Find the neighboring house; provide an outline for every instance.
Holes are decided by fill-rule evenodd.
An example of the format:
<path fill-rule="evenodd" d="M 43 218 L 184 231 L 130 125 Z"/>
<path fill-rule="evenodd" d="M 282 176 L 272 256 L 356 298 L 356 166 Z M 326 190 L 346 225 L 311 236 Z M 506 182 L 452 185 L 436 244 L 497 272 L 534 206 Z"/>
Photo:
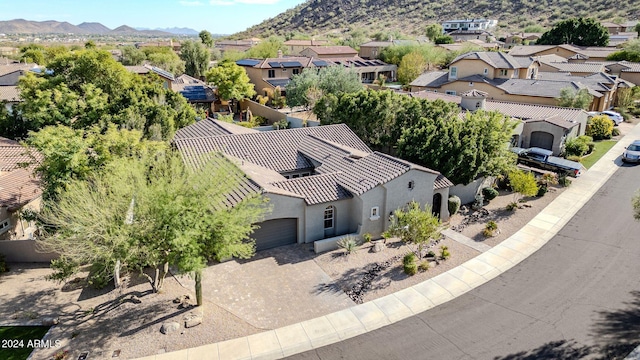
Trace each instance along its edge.
<path fill-rule="evenodd" d="M 630 41 L 634 40 L 638 38 L 638 33 L 636 32 L 621 32 L 619 33 L 614 35 L 610 35 L 609 39 L 609 43 L 608 46 L 618 46 Z"/>
<path fill-rule="evenodd" d="M 329 40 L 317 40 L 313 39 L 309 40 L 299 40 L 293 39 L 284 42 L 283 44 L 287 49 L 287 53 L 290 55 L 300 55 L 301 52 L 308 47 L 325 46 L 329 45 Z"/>
<path fill-rule="evenodd" d="M 194 105 L 198 108 L 206 109 L 208 114 L 215 112 L 214 105 L 217 99 L 215 95 L 216 89 L 203 81 L 192 77 L 186 74 L 177 77 L 172 83 L 171 89 L 176 92 L 178 92 L 184 96 L 190 104 Z"/>
<path fill-rule="evenodd" d="M 600 24 L 608 30 L 609 34 L 617 34 L 625 30 L 625 28 L 623 25 L 611 22 L 601 22 Z"/>
<path fill-rule="evenodd" d="M 135 66 L 124 66 L 127 70 L 133 73 L 140 75 L 145 75 L 151 73 L 153 73 L 159 76 L 163 82 L 163 87 L 165 88 L 172 89 L 173 84 L 176 79 L 174 75 L 169 72 L 154 66 L 146 64 L 145 65 Z"/>
<path fill-rule="evenodd" d="M 638 23 L 637 19 L 636 21 L 629 21 L 622 24 L 621 24 L 623 28 L 622 32 L 635 32 L 635 27 Z"/>
<path fill-rule="evenodd" d="M 353 58 L 358 56 L 358 51 L 348 46 L 317 46 L 313 47 L 309 47 L 301 51 L 300 54 L 301 56 L 310 57 L 321 59 L 332 58 L 330 59 L 341 58 Z"/>
<path fill-rule="evenodd" d="M 40 71 L 40 67 L 34 63 L 10 63 L 6 64 L 0 64 L 0 86 L 14 86 L 18 84 L 19 78 L 29 71 Z"/>
<path fill-rule="evenodd" d="M 419 39 L 417 40 L 408 40 L 403 39 L 399 40 L 379 41 L 371 41 L 360 45 L 359 56 L 365 59 L 378 59 L 382 51 L 386 48 L 391 46 L 395 46 L 416 45 L 423 44 L 428 42 L 428 40 Z"/>
<path fill-rule="evenodd" d="M 534 44 L 542 35 L 542 33 L 531 33 L 519 32 L 517 33 L 512 33 L 506 36 L 504 43 L 505 43 L 504 47 L 509 49 L 517 45 L 523 45 Z"/>
<path fill-rule="evenodd" d="M 311 243 L 318 240 L 349 234 L 361 236 L 367 232 L 378 238 L 389 226 L 392 212 L 415 200 L 422 205 L 431 204 L 434 212 L 444 220 L 448 218 L 447 201 L 451 182 L 437 172 L 379 152 L 373 152 L 344 124 L 274 131 L 223 135 L 218 128 L 212 129 L 197 123 L 178 131 L 173 142 L 188 161 L 213 152 L 220 152 L 237 165 L 248 177 L 243 185 L 244 193 L 259 192 L 268 198 L 272 209 L 253 236 L 258 250 L 295 243 Z M 243 194 L 233 193 L 232 198 L 241 198 Z"/>
<path fill-rule="evenodd" d="M 583 59 L 591 61 L 605 61 L 607 56 L 619 49 L 611 47 L 581 47 L 573 45 L 568 45 L 522 45 L 514 46 L 509 52 L 510 55 L 516 57 L 534 57 L 554 54 L 567 59 L 580 55 Z"/>
<path fill-rule="evenodd" d="M 293 76 L 301 73 L 304 69 L 313 68 L 319 68 L 329 66 L 344 66 L 352 69 L 359 74 L 363 83 L 371 83 L 381 75 L 385 75 L 389 82 L 396 80 L 397 69 L 397 65 L 387 64 L 379 60 L 367 60 L 357 57 L 341 58 L 343 57 L 322 59 L 311 57 L 306 57 L 300 56 L 296 57 L 284 56 L 285 57 L 262 59 L 242 59 L 235 63 L 244 68 L 257 93 L 262 94 L 264 89 L 275 89 L 278 85 L 282 92 Z"/>
<path fill-rule="evenodd" d="M 613 104 L 618 87 L 629 87 L 633 85 L 628 82 L 603 73 L 598 73 L 582 77 L 564 73 L 539 72 L 539 61 L 534 58 L 515 58 L 503 53 L 469 53 L 460 56 L 451 63 L 448 71 L 438 71 L 424 73 L 411 83 L 411 91 L 427 90 L 441 92 L 452 95 L 462 94 L 472 89 L 486 92 L 490 99 L 520 103 L 547 105 L 557 105 L 557 100 L 560 96 L 562 89 L 568 88 L 577 91 L 585 88 L 594 98 L 589 110 L 600 111 L 610 108 Z"/>
<path fill-rule="evenodd" d="M 636 85 L 640 85 L 640 63 L 636 63 L 624 61 L 614 62 L 605 63 L 606 68 L 612 76 L 617 76 L 622 79 Z"/>
<path fill-rule="evenodd" d="M 587 76 L 598 73 L 605 73 L 607 70 L 604 63 L 578 63 L 566 61 L 559 62 L 553 61 L 548 61 L 542 57 L 536 59 L 540 62 L 539 71 L 542 72 L 558 72 L 569 73 L 575 76 Z"/>
<path fill-rule="evenodd" d="M 19 95 L 19 90 L 17 86 L 0 86 L 0 103 L 4 103 L 5 108 L 10 111 L 14 105 L 21 101 Z"/>
<path fill-rule="evenodd" d="M 34 166 L 24 168 L 21 164 L 31 162 L 32 158 L 25 153 L 26 149 L 15 141 L 0 137 L 0 240 L 7 240 L 32 238 L 35 231 L 35 225 L 21 218 L 19 213 L 23 209 L 28 209 L 36 211 L 40 209 L 41 195 L 40 180 L 33 174 Z"/>
<path fill-rule="evenodd" d="M 460 42 L 474 40 L 480 40 L 484 42 L 491 42 L 495 40 L 495 37 L 489 32 L 485 30 L 456 30 L 448 33 L 454 40 Z"/>
<path fill-rule="evenodd" d="M 218 49 L 223 53 L 226 51 L 234 51 L 243 52 L 248 50 L 261 42 L 261 39 L 255 38 L 249 38 L 251 39 L 237 40 L 224 40 L 216 41 L 214 46 Z"/>
<path fill-rule="evenodd" d="M 563 150 L 566 140 L 584 134 L 588 117 L 587 113 L 583 110 L 579 109 L 517 103 L 491 100 L 487 99 L 488 94 L 475 90 L 471 90 L 459 96 L 455 96 L 425 91 L 410 93 L 409 96 L 431 100 L 442 100 L 459 104 L 464 111 L 474 111 L 478 110 L 497 111 L 520 121 L 520 125 L 514 130 L 511 145 L 519 147 L 538 147 L 551 150 L 558 156 Z"/>
<path fill-rule="evenodd" d="M 487 30 L 492 28 L 497 25 L 497 20 L 481 19 L 463 19 L 461 20 L 451 20 L 442 22 L 443 31 L 447 33 L 458 30 Z"/>

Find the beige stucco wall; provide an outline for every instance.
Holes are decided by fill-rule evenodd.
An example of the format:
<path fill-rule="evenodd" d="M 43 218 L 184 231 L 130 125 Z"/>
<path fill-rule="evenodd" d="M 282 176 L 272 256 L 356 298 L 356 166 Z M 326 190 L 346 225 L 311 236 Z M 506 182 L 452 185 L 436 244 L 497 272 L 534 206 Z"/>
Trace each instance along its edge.
<path fill-rule="evenodd" d="M 305 229 L 305 242 L 307 243 L 322 239 L 356 232 L 357 228 L 352 222 L 351 216 L 352 212 L 353 198 L 319 204 L 306 206 L 304 211 L 306 220 Z M 334 206 L 334 225 L 333 234 L 328 234 L 325 237 L 324 220 L 324 211 L 330 206 Z"/>
<path fill-rule="evenodd" d="M 552 54 L 567 58 L 574 56 L 576 53 L 573 51 L 558 47 L 556 47 L 546 50 L 540 51 L 532 55 L 533 56 L 537 56 L 550 55 Z"/>
<path fill-rule="evenodd" d="M 495 68 L 481 60 L 463 59 L 451 64 L 450 67 L 457 67 L 457 79 L 458 79 L 474 75 L 482 75 L 490 79 L 499 78 L 526 78 L 528 68 L 519 68 L 516 75 L 516 69 L 507 69 L 506 75 L 501 75 L 501 69 Z M 533 63 L 532 68 L 537 68 L 537 63 Z M 484 73 L 484 69 L 487 69 L 487 74 Z M 452 80 L 451 75 L 448 79 Z"/>
<path fill-rule="evenodd" d="M 267 119 L 271 122 L 276 122 L 280 120 L 287 119 L 287 115 L 276 110 L 266 106 L 260 104 L 251 100 L 246 99 L 241 101 L 241 110 L 245 110 L 248 108 L 254 116 L 259 116 L 263 117 Z"/>
<path fill-rule="evenodd" d="M 20 218 L 20 211 L 9 212 L 6 207 L 0 207 L 0 221 L 4 221 L 9 218 L 10 228 L 6 231 L 0 234 L 0 241 L 3 240 L 26 239 L 35 231 L 34 225 L 25 220 Z M 24 205 L 23 209 L 27 209 L 37 211 L 39 211 L 41 207 L 41 196 Z"/>
<path fill-rule="evenodd" d="M 366 59 L 378 59 L 381 53 L 384 48 L 383 47 L 373 46 L 361 46 L 359 50 L 359 56 Z"/>
<path fill-rule="evenodd" d="M 637 85 L 640 85 L 640 72 L 620 72 L 620 78 L 630 82 Z"/>
<path fill-rule="evenodd" d="M 35 240 L 29 239 L 23 240 L 0 241 L 0 253 L 6 256 L 6 262 L 25 262 L 48 263 L 53 259 L 57 258 L 59 254 L 45 252 L 40 248 Z"/>
<path fill-rule="evenodd" d="M 530 122 L 526 123 L 521 135 L 522 147 L 527 148 L 531 146 L 530 142 L 531 138 L 531 134 L 534 132 L 545 132 L 553 135 L 553 146 L 551 150 L 553 151 L 554 155 L 558 155 L 561 152 L 564 139 L 565 133 L 565 129 L 559 127 L 552 124 L 541 121 L 537 121 L 535 122 Z"/>

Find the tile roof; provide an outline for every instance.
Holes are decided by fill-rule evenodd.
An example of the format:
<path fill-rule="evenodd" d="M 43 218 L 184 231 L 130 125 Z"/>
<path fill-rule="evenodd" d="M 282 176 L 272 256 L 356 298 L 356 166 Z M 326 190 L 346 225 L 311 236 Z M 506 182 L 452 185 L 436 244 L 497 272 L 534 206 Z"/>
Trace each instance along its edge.
<path fill-rule="evenodd" d="M 366 43 L 360 45 L 360 48 L 365 47 L 387 47 L 393 45 L 393 42 L 391 41 L 370 41 Z"/>
<path fill-rule="evenodd" d="M 14 211 L 25 205 L 40 196 L 42 192 L 40 186 L 40 180 L 33 176 L 32 169 L 25 169 L 21 168 L 12 171 L 7 174 L 0 176 L 0 207 L 6 207 L 10 211 Z"/>
<path fill-rule="evenodd" d="M 17 169 L 21 167 L 20 165 L 25 163 L 29 163 L 33 161 L 32 157 L 28 155 L 28 151 L 25 147 L 18 145 L 10 145 L 6 146 L 0 146 L 0 172 L 9 172 Z"/>
<path fill-rule="evenodd" d="M 442 189 L 454 186 L 454 184 L 442 174 L 440 174 L 436 179 L 434 185 L 434 189 Z"/>
<path fill-rule="evenodd" d="M 576 126 L 578 126 L 579 122 L 573 122 L 565 120 L 563 117 L 559 116 L 552 116 L 547 118 L 539 119 L 535 119 L 527 120 L 525 121 L 529 123 L 532 122 L 544 122 L 552 124 L 560 127 L 564 129 L 570 129 Z"/>
<path fill-rule="evenodd" d="M 356 55 L 358 52 L 354 49 L 348 46 L 313 46 L 304 50 L 310 50 L 319 55 L 331 55 L 335 54 L 339 55 L 352 54 Z"/>
<path fill-rule="evenodd" d="M 318 46 L 330 44 L 328 40 L 301 40 L 293 39 L 291 40 L 286 41 L 282 44 L 289 46 Z"/>
<path fill-rule="evenodd" d="M 272 185 L 303 196 L 307 204 L 310 205 L 351 198 L 354 196 L 339 183 L 340 173 L 328 173 L 282 181 L 273 183 Z"/>
<path fill-rule="evenodd" d="M 251 134 L 223 135 L 203 138 L 185 138 L 174 140 L 176 147 L 182 151 L 185 157 L 196 157 L 200 154 L 218 151 L 233 159 L 239 167 L 253 179 L 264 191 L 304 198 L 308 204 L 314 204 L 342 199 L 361 194 L 379 185 L 389 181 L 412 169 L 441 175 L 437 172 L 382 153 L 372 152 L 345 124 L 337 124 L 316 127 L 262 132 Z M 313 169 L 315 175 L 286 180 L 279 173 Z M 448 184 L 446 178 L 440 180 L 435 186 L 444 186 Z"/>
<path fill-rule="evenodd" d="M 189 145 L 197 148 L 202 152 L 220 151 L 233 156 L 279 172 L 285 172 L 312 168 L 310 161 L 297 152 L 297 147 L 307 135 L 315 135 L 334 142 L 346 145 L 355 149 L 366 152 L 370 152 L 366 145 L 344 124 L 331 125 L 284 130 L 259 132 L 250 134 L 240 134 L 216 136 L 204 138 L 182 139 L 174 140 L 178 148 Z"/>
<path fill-rule="evenodd" d="M 9 146 L 19 146 L 19 144 L 17 141 L 3 137 L 0 137 L 0 147 Z"/>
<path fill-rule="evenodd" d="M 483 61 L 493 67 L 499 69 L 517 69 L 522 67 L 518 60 L 512 56 L 508 54 L 500 52 L 471 52 L 458 56 L 450 63 L 453 64 L 461 60 L 479 60 Z"/>
<path fill-rule="evenodd" d="M 11 63 L 7 64 L 0 64 L 0 76 L 2 76 L 13 73 L 17 71 L 26 71 L 30 70 L 34 68 L 38 68 L 38 65 L 34 63 Z"/>
<path fill-rule="evenodd" d="M 551 97 L 555 98 L 559 97 L 562 89 L 569 88 L 576 90 L 587 89 L 592 96 L 596 97 L 600 97 L 604 96 L 591 87 L 583 83 L 572 81 L 564 76 L 562 80 L 521 79 L 506 79 L 506 81 L 486 81 L 487 83 L 492 84 L 496 87 L 503 90 L 508 94 L 543 97 Z M 465 79 L 459 79 L 462 81 L 470 81 Z"/>
<path fill-rule="evenodd" d="M 205 137 L 234 134 L 238 134 L 257 133 L 258 131 L 253 129 L 247 128 L 237 125 L 213 119 L 214 118 L 206 118 L 176 131 L 174 136 L 174 140 L 190 138 Z"/>
<path fill-rule="evenodd" d="M 136 74 L 148 74 L 151 70 L 148 68 L 144 66 L 140 65 L 129 65 L 127 66 L 123 66 L 130 72 Z"/>
<path fill-rule="evenodd" d="M 546 62 L 545 64 L 552 67 L 557 69 L 561 72 L 572 72 L 589 73 L 593 73 L 604 72 L 605 69 L 604 64 L 590 63 L 579 63 L 557 62 Z"/>
<path fill-rule="evenodd" d="M 16 102 L 20 101 L 19 92 L 19 90 L 17 86 L 0 86 L 0 101 L 15 102 Z"/>
<path fill-rule="evenodd" d="M 438 87 L 448 82 L 449 82 L 448 76 L 450 72 L 446 71 L 432 71 L 430 72 L 426 72 L 422 74 L 412 82 L 411 81 L 410 86 L 423 86 Z"/>

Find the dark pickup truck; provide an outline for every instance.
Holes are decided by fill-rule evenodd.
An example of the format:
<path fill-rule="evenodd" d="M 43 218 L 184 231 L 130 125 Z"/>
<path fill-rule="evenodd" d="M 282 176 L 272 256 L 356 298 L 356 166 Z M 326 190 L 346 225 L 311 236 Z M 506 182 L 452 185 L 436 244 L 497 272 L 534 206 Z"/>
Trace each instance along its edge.
<path fill-rule="evenodd" d="M 582 167 L 580 163 L 568 160 L 563 158 L 552 156 L 552 151 L 540 148 L 534 147 L 526 149 L 514 147 L 510 150 L 518 155 L 518 163 L 532 167 L 548 170 L 558 173 L 563 173 L 573 177 L 577 177 L 581 175 Z"/>

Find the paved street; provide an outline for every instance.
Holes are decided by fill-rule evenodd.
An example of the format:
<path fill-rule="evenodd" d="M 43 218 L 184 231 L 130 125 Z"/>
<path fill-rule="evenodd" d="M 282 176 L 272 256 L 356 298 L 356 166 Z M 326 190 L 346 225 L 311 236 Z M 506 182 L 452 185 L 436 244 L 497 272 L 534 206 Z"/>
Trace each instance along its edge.
<path fill-rule="evenodd" d="M 633 193 L 640 185 L 640 166 L 625 166 L 620 168 L 580 211 L 547 245 L 515 267 L 484 285 L 433 309 L 381 329 L 332 345 L 293 356 L 293 359 L 520 359 L 624 358 L 640 341 L 640 223 L 632 220 L 630 200 Z"/>

